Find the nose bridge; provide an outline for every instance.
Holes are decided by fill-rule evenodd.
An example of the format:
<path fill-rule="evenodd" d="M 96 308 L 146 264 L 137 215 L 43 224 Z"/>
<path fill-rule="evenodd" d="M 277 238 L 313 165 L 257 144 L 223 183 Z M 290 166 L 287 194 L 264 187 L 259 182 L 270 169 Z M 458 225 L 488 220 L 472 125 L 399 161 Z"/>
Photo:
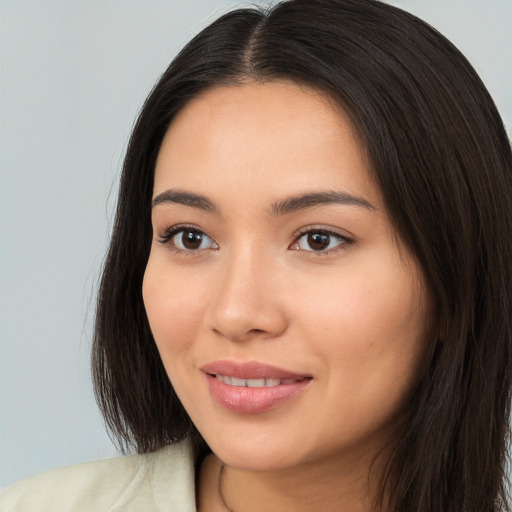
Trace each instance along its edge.
<path fill-rule="evenodd" d="M 276 259 L 264 249 L 254 243 L 244 245 L 228 254 L 222 263 L 222 269 L 219 274 L 218 287 L 213 299 L 208 316 L 210 325 L 213 330 L 233 340 L 240 340 L 256 334 L 271 337 L 279 335 L 286 327 L 286 321 L 283 310 L 279 301 L 279 294 L 274 285 L 278 279 L 277 264 Z"/>

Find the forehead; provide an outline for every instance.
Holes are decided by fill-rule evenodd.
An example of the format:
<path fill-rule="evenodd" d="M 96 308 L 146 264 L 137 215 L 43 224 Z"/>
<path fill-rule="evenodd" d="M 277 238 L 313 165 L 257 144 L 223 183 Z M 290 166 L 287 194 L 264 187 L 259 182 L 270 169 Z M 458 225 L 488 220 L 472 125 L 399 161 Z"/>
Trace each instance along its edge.
<path fill-rule="evenodd" d="M 284 193 L 291 188 L 298 192 L 330 188 L 343 188 L 346 192 L 370 195 L 375 202 L 376 191 L 369 177 L 368 166 L 362 145 L 343 110 L 329 98 L 312 89 L 285 81 L 211 87 L 191 100 L 176 116 L 165 135 L 158 157 L 155 173 L 155 194 L 172 187 L 198 188 L 208 196 L 209 190 L 224 186 L 239 194 L 243 189 L 256 190 L 264 185 L 269 189 Z"/>

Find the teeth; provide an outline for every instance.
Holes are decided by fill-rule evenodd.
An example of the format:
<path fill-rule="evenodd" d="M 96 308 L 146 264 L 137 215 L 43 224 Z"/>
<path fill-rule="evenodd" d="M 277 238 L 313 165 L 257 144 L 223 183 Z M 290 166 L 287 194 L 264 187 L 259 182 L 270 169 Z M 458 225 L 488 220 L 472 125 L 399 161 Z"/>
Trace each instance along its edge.
<path fill-rule="evenodd" d="M 301 379 L 271 379 L 273 378 L 265 379 L 244 379 L 221 375 L 217 374 L 216 379 L 226 384 L 238 387 L 272 387 L 277 386 L 283 384 L 292 384 L 299 381 Z"/>
<path fill-rule="evenodd" d="M 266 383 L 265 379 L 247 379 L 245 385 L 248 387 L 265 387 Z"/>

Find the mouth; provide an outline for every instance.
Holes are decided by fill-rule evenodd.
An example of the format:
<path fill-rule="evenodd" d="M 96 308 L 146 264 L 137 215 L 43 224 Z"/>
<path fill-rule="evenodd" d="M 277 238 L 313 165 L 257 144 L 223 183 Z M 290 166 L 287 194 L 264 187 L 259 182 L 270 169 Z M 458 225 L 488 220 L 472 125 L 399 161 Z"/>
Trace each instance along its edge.
<path fill-rule="evenodd" d="M 252 379 L 237 378 L 232 376 L 228 376 L 219 374 L 214 375 L 209 373 L 210 376 L 214 377 L 219 381 L 230 386 L 255 388 L 272 387 L 283 385 L 295 384 L 296 383 L 307 379 L 307 377 L 295 379 L 264 378 Z"/>
<path fill-rule="evenodd" d="M 255 362 L 219 361 L 205 365 L 201 369 L 205 376 L 211 398 L 219 405 L 232 412 L 247 414 L 261 413 L 276 408 L 282 404 L 296 400 L 308 387 L 309 383 L 313 380 L 312 376 L 299 373 L 263 363 Z"/>
<path fill-rule="evenodd" d="M 281 384 L 286 384 L 310 378 L 310 375 L 256 361 L 219 360 L 205 365 L 200 369 L 205 373 L 231 385 L 253 387 L 273 386 Z"/>

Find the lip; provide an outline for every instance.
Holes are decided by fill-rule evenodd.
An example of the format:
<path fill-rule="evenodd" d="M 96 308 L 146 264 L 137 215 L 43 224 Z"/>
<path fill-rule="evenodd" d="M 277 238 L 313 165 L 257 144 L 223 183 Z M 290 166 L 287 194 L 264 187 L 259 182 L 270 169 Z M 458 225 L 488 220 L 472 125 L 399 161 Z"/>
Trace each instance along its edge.
<path fill-rule="evenodd" d="M 284 369 L 268 364 L 255 361 L 240 361 L 220 360 L 205 365 L 200 369 L 207 374 L 214 375 L 220 374 L 243 379 L 297 379 L 312 378 L 307 374 L 303 374 Z"/>
<path fill-rule="evenodd" d="M 257 414 L 273 409 L 295 398 L 304 391 L 312 379 L 310 375 L 299 373 L 263 363 L 253 361 L 247 362 L 228 361 L 224 360 L 207 364 L 201 368 L 205 376 L 210 393 L 214 401 L 226 409 L 234 412 L 246 414 Z M 215 375 L 228 376 L 243 379 L 287 379 L 296 380 L 296 382 L 267 387 L 242 387 L 230 385 L 218 380 Z"/>

